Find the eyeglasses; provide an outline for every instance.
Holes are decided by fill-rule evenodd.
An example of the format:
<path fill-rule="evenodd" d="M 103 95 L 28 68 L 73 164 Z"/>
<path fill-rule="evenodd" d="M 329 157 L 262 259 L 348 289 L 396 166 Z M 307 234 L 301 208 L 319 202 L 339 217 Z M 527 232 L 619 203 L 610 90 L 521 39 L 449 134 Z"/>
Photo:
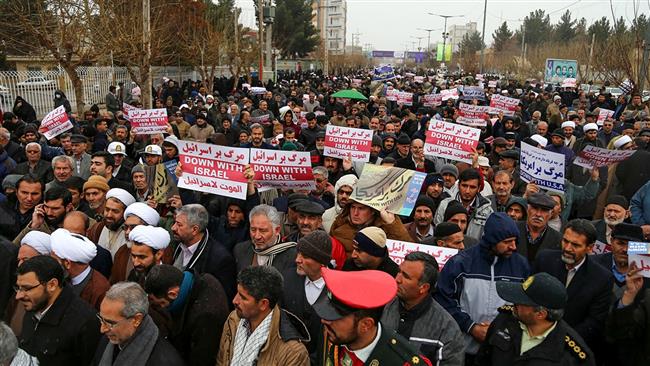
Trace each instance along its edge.
<path fill-rule="evenodd" d="M 133 230 L 136 226 L 140 226 L 138 225 L 132 225 L 124 224 L 123 223 L 122 228 L 125 231 L 129 231 Z"/>
<path fill-rule="evenodd" d="M 101 324 L 105 326 L 111 330 L 118 326 L 121 323 L 130 319 L 131 319 L 131 317 L 127 318 L 117 321 L 112 321 L 104 319 L 98 312 L 96 315 L 99 320 Z"/>
<path fill-rule="evenodd" d="M 44 282 L 41 282 L 36 285 L 29 287 L 23 287 L 16 285 L 13 286 L 14 291 L 17 293 L 21 292 L 26 293 L 44 284 Z"/>

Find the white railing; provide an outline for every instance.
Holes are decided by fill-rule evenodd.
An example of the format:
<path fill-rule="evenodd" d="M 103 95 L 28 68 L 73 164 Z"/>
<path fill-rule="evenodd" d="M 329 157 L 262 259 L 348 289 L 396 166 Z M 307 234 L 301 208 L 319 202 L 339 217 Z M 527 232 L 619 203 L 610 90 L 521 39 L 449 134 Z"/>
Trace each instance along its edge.
<path fill-rule="evenodd" d="M 11 111 L 16 97 L 20 96 L 33 106 L 39 119 L 46 114 L 54 108 L 54 93 L 57 89 L 63 91 L 75 112 L 76 106 L 76 98 L 72 82 L 64 69 L 47 71 L 28 71 L 24 72 L 10 71 L 0 71 L 0 106 L 3 111 Z M 120 82 L 124 82 L 125 88 L 132 89 L 131 79 L 126 69 L 121 67 L 96 67 L 79 67 L 77 71 L 83 83 L 83 101 L 87 109 L 94 104 L 103 104 L 110 85 L 116 85 Z M 163 75 L 180 82 L 189 79 L 195 80 L 200 79 L 200 75 L 197 71 L 184 67 L 152 67 L 152 78 L 154 87 L 160 85 Z M 220 76 L 227 68 L 223 67 L 215 76 Z"/>

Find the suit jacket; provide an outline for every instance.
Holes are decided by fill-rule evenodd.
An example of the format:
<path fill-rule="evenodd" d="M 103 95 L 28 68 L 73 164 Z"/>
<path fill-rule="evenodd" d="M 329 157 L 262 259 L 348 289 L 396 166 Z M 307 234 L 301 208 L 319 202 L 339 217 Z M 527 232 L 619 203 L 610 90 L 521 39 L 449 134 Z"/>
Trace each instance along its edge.
<path fill-rule="evenodd" d="M 398 167 L 412 170 L 416 170 L 415 164 L 413 160 L 410 155 L 405 158 L 401 158 L 396 161 L 395 167 Z M 424 173 L 431 173 L 436 171 L 434 162 L 433 162 L 425 158 L 424 163 Z"/>
<path fill-rule="evenodd" d="M 36 176 L 45 184 L 53 179 L 53 174 L 51 164 L 43 160 L 39 160 L 35 166 L 32 173 Z M 24 175 L 30 173 L 30 168 L 29 163 L 26 161 L 17 165 L 12 174 L 17 174 Z"/>
<path fill-rule="evenodd" d="M 252 265 L 253 265 L 254 254 L 252 241 L 248 240 L 248 241 L 241 242 L 235 245 L 233 252 L 237 265 L 237 272 L 238 272 Z M 291 269 L 295 270 L 295 260 L 297 252 L 295 247 L 291 247 L 280 253 L 276 254 L 273 260 L 272 266 L 276 268 L 281 274 Z"/>
<path fill-rule="evenodd" d="M 530 264 L 532 265 L 536 259 L 537 254 L 543 250 L 548 249 L 560 249 L 561 245 L 562 235 L 557 231 L 549 227 L 546 230 L 541 241 L 536 248 L 533 248 L 528 239 L 526 221 L 519 221 L 516 223 L 519 230 L 519 235 L 517 245 L 517 249 L 518 253 L 527 258 Z"/>
<path fill-rule="evenodd" d="M 131 195 L 135 196 L 134 188 L 133 188 L 132 184 L 128 183 L 127 181 L 123 181 L 115 177 L 111 176 L 111 178 L 108 182 L 109 187 L 112 188 L 120 188 L 125 190 L 131 194 Z"/>
<path fill-rule="evenodd" d="M 597 240 L 603 243 L 608 244 L 606 233 L 607 225 L 604 220 L 600 219 L 602 220 L 596 220 L 592 221 L 592 223 L 596 229 L 597 233 Z"/>
<path fill-rule="evenodd" d="M 568 299 L 563 319 L 577 331 L 589 345 L 597 345 L 603 336 L 604 325 L 612 299 L 613 275 L 599 264 L 588 255 L 567 288 Z M 561 250 L 544 250 L 537 255 L 533 269 L 533 273 L 546 272 L 554 276 L 562 283 L 566 283 L 567 273 L 566 265 L 561 259 Z"/>
<path fill-rule="evenodd" d="M 81 161 L 78 169 L 77 166 L 77 160 L 73 155 L 73 160 L 75 161 L 75 165 L 73 166 L 74 170 L 74 175 L 79 176 L 86 180 L 88 179 L 90 175 L 91 155 L 87 153 L 84 152 L 81 157 Z"/>

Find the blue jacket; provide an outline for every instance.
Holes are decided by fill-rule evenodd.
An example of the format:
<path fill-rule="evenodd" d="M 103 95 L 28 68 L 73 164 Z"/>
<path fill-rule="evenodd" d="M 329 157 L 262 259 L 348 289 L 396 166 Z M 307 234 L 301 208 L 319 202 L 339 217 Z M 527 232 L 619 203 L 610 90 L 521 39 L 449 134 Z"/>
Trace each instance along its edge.
<path fill-rule="evenodd" d="M 633 224 L 638 225 L 643 225 L 650 224 L 650 180 L 640 188 L 632 197 L 630 203 L 631 220 Z"/>
<path fill-rule="evenodd" d="M 437 284 L 437 290 L 434 297 L 454 318 L 465 335 L 466 353 L 476 354 L 479 345 L 469 333 L 474 323 L 491 322 L 498 314 L 497 309 L 507 303 L 499 297 L 496 291 L 496 282 L 500 281 L 515 282 L 522 282 L 530 273 L 530 268 L 526 258 L 516 252 L 510 257 L 500 257 L 493 255 L 490 251 L 497 243 L 505 239 L 519 236 L 519 231 L 514 221 L 504 213 L 493 213 L 487 220 L 484 232 L 479 244 L 459 253 L 447 262 L 441 272 Z"/>

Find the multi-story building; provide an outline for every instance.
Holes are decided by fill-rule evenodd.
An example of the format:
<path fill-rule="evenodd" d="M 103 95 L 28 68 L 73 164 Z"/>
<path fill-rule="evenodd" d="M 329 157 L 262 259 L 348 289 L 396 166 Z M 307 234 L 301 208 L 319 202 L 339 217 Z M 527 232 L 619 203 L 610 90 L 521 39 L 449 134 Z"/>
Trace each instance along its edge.
<path fill-rule="evenodd" d="M 344 54 L 346 43 L 346 29 L 347 9 L 346 0 L 313 0 L 312 5 L 312 24 L 319 30 L 321 39 L 326 41 L 328 50 L 330 54 Z"/>
<path fill-rule="evenodd" d="M 459 51 L 459 47 L 461 42 L 463 38 L 466 34 L 470 34 L 477 31 L 477 22 L 469 22 L 463 25 L 451 25 L 448 32 L 450 37 L 447 40 L 447 44 L 451 44 L 453 52 Z"/>

